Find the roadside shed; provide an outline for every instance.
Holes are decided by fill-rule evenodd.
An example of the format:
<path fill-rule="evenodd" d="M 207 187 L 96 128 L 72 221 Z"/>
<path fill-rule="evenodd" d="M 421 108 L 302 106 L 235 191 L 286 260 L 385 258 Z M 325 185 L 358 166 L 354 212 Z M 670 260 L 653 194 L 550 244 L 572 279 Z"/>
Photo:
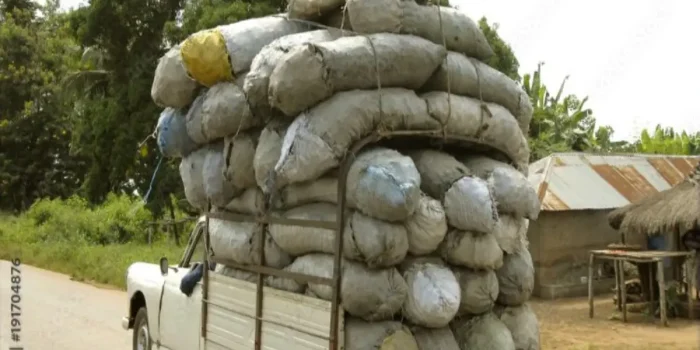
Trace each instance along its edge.
<path fill-rule="evenodd" d="M 661 249 L 671 251 L 691 250 L 698 247 L 698 242 L 690 242 L 693 247 L 685 247 L 684 238 L 690 238 L 696 241 L 700 230 L 700 187 L 697 183 L 700 179 L 700 163 L 685 179 L 671 188 L 648 197 L 640 201 L 612 211 L 608 217 L 610 226 L 619 230 L 620 234 L 631 240 L 648 240 L 647 249 Z M 667 271 L 666 275 L 671 277 L 678 281 L 682 280 L 680 261 L 667 259 L 664 265 Z M 692 233 L 688 237 L 683 237 L 688 233 Z"/>
<path fill-rule="evenodd" d="M 700 193 L 696 179 L 691 176 L 674 187 L 648 197 L 638 202 L 622 207 L 611 212 L 608 217 L 609 223 L 614 229 L 618 229 L 621 234 L 630 239 L 636 240 L 638 237 L 667 235 L 672 239 L 674 235 L 683 234 L 688 231 L 700 229 L 698 221 L 700 217 Z"/>
<path fill-rule="evenodd" d="M 609 244 L 620 242 L 622 237 L 608 222 L 608 216 L 613 210 L 638 202 L 667 190 L 680 183 L 699 164 L 696 157 L 682 156 L 622 154 L 618 155 L 604 155 L 581 153 L 556 153 L 529 165 L 529 182 L 537 190 L 541 203 L 541 212 L 537 221 L 531 223 L 528 236 L 535 269 L 535 295 L 545 298 L 554 298 L 574 296 L 583 296 L 587 295 L 588 252 L 593 249 L 605 249 Z M 604 269 L 597 272 L 599 280 L 595 285 L 602 292 L 609 291 L 614 285 L 614 279 Z M 624 238 L 627 244 L 647 246 L 646 236 L 636 235 Z"/>

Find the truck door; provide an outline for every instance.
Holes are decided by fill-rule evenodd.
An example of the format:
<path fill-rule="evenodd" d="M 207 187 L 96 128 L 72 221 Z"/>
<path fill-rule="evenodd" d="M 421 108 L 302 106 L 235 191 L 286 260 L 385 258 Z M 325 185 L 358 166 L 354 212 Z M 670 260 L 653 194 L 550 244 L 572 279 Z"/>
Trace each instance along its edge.
<path fill-rule="evenodd" d="M 160 323 L 161 345 L 171 350 L 200 350 L 201 313 L 202 307 L 202 291 L 201 282 L 196 285 L 191 295 L 187 296 L 180 289 L 180 283 L 195 262 L 202 262 L 202 253 L 201 234 L 202 226 L 198 225 L 189 244 L 185 255 L 177 268 L 177 272 L 171 269 L 165 279 L 159 319 Z"/>

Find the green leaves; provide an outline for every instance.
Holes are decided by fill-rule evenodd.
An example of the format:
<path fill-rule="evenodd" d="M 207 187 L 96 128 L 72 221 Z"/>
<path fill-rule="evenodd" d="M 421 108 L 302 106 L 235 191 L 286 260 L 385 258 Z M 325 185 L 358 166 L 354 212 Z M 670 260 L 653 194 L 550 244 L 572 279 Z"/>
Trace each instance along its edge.
<path fill-rule="evenodd" d="M 498 24 L 489 25 L 489 24 L 486 18 L 481 18 L 479 21 L 479 27 L 484 34 L 489 44 L 494 51 L 494 55 L 486 62 L 493 68 L 498 70 L 514 80 L 520 81 L 520 77 L 518 73 L 519 67 L 519 63 L 511 48 L 498 34 Z"/>
<path fill-rule="evenodd" d="M 71 157 L 70 150 L 71 131 L 66 118 L 67 102 L 59 97 L 60 88 L 59 80 L 77 59 L 72 48 L 76 46 L 68 37 L 62 15 L 55 14 L 56 1 L 48 1 L 46 6 L 40 6 L 32 1 L 2 1 L 0 7 L 5 11 L 0 22 L 0 92 L 0 105 L 2 109 L 0 117 L 0 210 L 17 211 L 26 208 L 39 197 L 64 197 L 73 194 L 82 181 L 83 165 L 81 157 Z"/>
<path fill-rule="evenodd" d="M 533 106 L 533 118 L 531 123 L 530 134 L 531 160 L 534 161 L 548 155 L 553 152 L 580 151 L 585 151 L 599 148 L 596 138 L 595 121 L 592 110 L 585 107 L 588 98 L 580 99 L 574 95 L 565 95 L 564 91 L 568 76 L 564 78 L 557 91 L 556 95 L 552 96 L 542 82 L 541 78 L 543 61 L 538 66 L 536 71 L 523 77 L 523 88 L 530 98 Z M 608 127 L 607 133 L 602 133 L 601 136 L 607 136 L 612 135 L 612 129 Z M 609 141 L 602 140 L 602 142 L 610 145 Z"/>
<path fill-rule="evenodd" d="M 647 129 L 642 130 L 640 137 L 636 145 L 636 151 L 641 153 L 654 154 L 664 154 L 689 155 L 700 154 L 700 133 L 691 136 L 684 132 L 678 134 L 671 128 L 662 128 L 661 125 L 657 125 L 652 136 Z"/>

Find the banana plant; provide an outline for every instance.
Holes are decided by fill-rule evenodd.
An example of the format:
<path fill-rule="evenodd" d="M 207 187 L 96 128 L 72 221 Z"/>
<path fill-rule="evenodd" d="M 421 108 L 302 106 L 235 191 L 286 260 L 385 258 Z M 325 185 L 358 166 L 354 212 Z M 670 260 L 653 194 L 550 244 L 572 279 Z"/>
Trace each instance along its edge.
<path fill-rule="evenodd" d="M 553 151 L 568 151 L 572 150 L 583 151 L 592 148 L 595 143 L 595 122 L 590 109 L 586 108 L 587 97 L 581 100 L 573 95 L 564 96 L 564 89 L 569 76 L 565 77 L 558 89 L 556 95 L 552 96 L 542 82 L 541 78 L 543 62 L 540 62 L 534 74 L 526 74 L 523 78 L 523 88 L 528 95 L 533 106 L 533 117 L 529 137 L 531 141 L 532 161 L 544 156 Z"/>

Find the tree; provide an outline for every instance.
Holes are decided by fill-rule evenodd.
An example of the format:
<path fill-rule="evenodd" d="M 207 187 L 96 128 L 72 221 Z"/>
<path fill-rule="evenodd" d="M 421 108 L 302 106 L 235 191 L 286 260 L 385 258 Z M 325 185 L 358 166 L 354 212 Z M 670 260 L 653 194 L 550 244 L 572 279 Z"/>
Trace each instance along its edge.
<path fill-rule="evenodd" d="M 0 8 L 4 10 L 0 24 L 0 103 L 1 108 L 0 115 L 0 209 L 16 211 L 26 208 L 37 199 L 43 197 L 66 197 L 72 194 L 81 182 L 84 165 L 81 158 L 70 156 L 71 129 L 67 126 L 65 115 L 67 104 L 60 97 L 60 77 L 75 64 L 75 44 L 68 36 L 64 18 L 56 13 L 58 1 L 48 1 L 44 7 L 32 1 L 0 1 Z"/>
<path fill-rule="evenodd" d="M 479 21 L 479 27 L 484 34 L 487 40 L 494 52 L 494 54 L 487 62 L 491 67 L 496 69 L 503 73 L 512 79 L 520 82 L 521 78 L 518 72 L 519 68 L 519 63 L 513 52 L 511 47 L 498 35 L 498 24 L 489 25 L 486 18 L 482 17 Z"/>
<path fill-rule="evenodd" d="M 89 6 L 75 11 L 70 18 L 70 28 L 83 47 L 83 65 L 69 76 L 64 83 L 67 91 L 75 92 L 72 102 L 76 105 L 71 114 L 71 126 L 74 131 L 73 142 L 75 152 L 89 159 L 89 165 L 85 180 L 82 185 L 83 194 L 93 203 L 99 203 L 111 192 L 146 192 L 154 168 L 158 161 L 156 146 L 151 144 L 141 149 L 139 145 L 145 136 L 152 133 L 160 110 L 150 99 L 150 88 L 157 61 L 164 51 L 163 42 L 163 29 L 166 22 L 173 19 L 181 6 L 180 0 L 151 1 L 131 0 L 91 0 Z"/>
<path fill-rule="evenodd" d="M 168 22 L 165 29 L 167 38 L 170 43 L 178 43 L 185 39 L 188 35 L 201 30 L 215 27 L 219 25 L 233 23 L 242 20 L 281 12 L 285 9 L 287 0 L 189 0 L 185 4 L 183 11 L 177 20 L 173 20 Z"/>
<path fill-rule="evenodd" d="M 91 0 L 89 6 L 73 12 L 70 17 L 70 28 L 83 47 L 82 66 L 64 80 L 66 91 L 71 92 L 74 108 L 71 114 L 71 125 L 74 131 L 73 144 L 76 152 L 89 159 L 89 168 L 82 186 L 83 194 L 93 203 L 100 203 L 111 192 L 138 192 L 143 195 L 152 189 L 148 204 L 157 216 L 165 206 L 171 205 L 170 197 L 184 198 L 176 160 L 164 160 L 153 187 L 151 181 L 156 166 L 160 161 L 155 142 L 142 142 L 154 129 L 161 109 L 151 101 L 150 90 L 157 61 L 171 43 L 177 43 L 195 31 L 256 16 L 267 15 L 278 11 L 285 5 L 284 1 L 165 0 L 156 2 L 137 0 Z"/>

